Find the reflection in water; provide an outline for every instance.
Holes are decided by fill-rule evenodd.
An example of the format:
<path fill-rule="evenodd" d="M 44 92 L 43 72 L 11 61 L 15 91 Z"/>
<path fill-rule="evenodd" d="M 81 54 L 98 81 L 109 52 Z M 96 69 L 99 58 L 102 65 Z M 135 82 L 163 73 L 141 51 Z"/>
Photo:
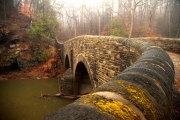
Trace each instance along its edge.
<path fill-rule="evenodd" d="M 51 79 L 43 80 L 16 80 L 0 81 L 0 120 L 40 120 L 42 119 L 49 114 L 66 105 L 72 102 L 74 101 L 61 98 L 55 97 L 48 97 L 48 99 L 40 97 L 39 97 L 41 93 L 44 94 L 54 95 L 59 92 L 58 91 L 58 80 L 55 78 Z"/>

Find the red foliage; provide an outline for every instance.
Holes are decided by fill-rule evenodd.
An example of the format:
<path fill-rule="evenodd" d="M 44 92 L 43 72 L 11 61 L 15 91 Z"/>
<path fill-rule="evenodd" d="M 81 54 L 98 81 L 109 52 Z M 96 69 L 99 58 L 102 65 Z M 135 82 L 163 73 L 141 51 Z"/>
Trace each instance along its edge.
<path fill-rule="evenodd" d="M 107 30 L 107 26 L 106 24 L 103 28 L 103 29 L 101 33 L 102 36 L 107 36 L 108 34 Z"/>
<path fill-rule="evenodd" d="M 24 15 L 29 17 L 30 16 L 30 12 L 29 8 L 30 6 L 30 4 L 27 0 L 23 2 L 21 1 L 20 0 L 19 11 L 18 9 L 19 13 L 25 14 Z"/>
<path fill-rule="evenodd" d="M 136 37 L 162 37 L 162 36 L 160 32 L 161 31 L 159 31 L 155 28 L 153 29 L 151 28 L 147 25 L 143 25 L 141 26 L 137 26 L 133 28 L 133 35 L 131 36 Z"/>

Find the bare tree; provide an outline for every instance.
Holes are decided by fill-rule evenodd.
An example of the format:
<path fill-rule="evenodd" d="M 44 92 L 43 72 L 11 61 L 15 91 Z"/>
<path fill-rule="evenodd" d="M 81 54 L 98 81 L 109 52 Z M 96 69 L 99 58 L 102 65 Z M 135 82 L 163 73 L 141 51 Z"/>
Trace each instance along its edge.
<path fill-rule="evenodd" d="M 138 5 L 139 6 L 146 4 L 148 1 L 142 0 L 137 0 L 139 1 L 133 0 L 131 1 L 129 1 L 131 8 L 130 12 L 131 10 L 130 14 L 131 12 L 130 20 L 131 18 L 130 23 L 130 27 L 129 36 L 128 37 L 130 38 L 132 34 L 133 27 L 134 21 L 134 17 L 135 11 Z"/>
<path fill-rule="evenodd" d="M 112 31 L 112 24 L 119 24 L 119 31 L 117 30 L 116 32 L 126 32 L 126 34 L 122 33 L 118 35 L 124 35 L 129 37 L 145 35 L 146 36 L 159 34 L 155 32 L 157 31 L 164 36 L 168 34 L 171 36 L 177 36 L 179 29 L 177 26 L 179 22 L 180 4 L 179 0 L 109 0 L 101 1 L 101 4 L 98 0 L 96 5 L 92 6 L 85 3 L 82 3 L 79 5 L 66 2 L 68 1 L 60 0 L 65 2 L 62 9 L 59 11 L 65 11 L 61 13 L 61 20 L 63 29 L 69 34 L 71 33 L 71 35 L 66 35 L 71 37 L 84 34 L 94 34 L 99 35 L 106 26 L 106 32 Z M 42 7 L 39 3 L 43 1 L 41 0 L 38 0 L 34 6 L 38 9 Z M 119 23 L 115 23 L 116 20 L 119 20 Z M 45 2 L 47 0 L 43 0 Z M 145 32 L 142 34 L 140 33 Z"/>
<path fill-rule="evenodd" d="M 178 25 L 178 29 L 176 34 L 176 38 L 179 38 L 180 36 L 180 15 L 179 13 L 179 18 Z"/>
<path fill-rule="evenodd" d="M 4 19 L 6 25 L 6 4 L 5 0 L 3 1 L 4 5 Z"/>
<path fill-rule="evenodd" d="M 100 36 L 101 32 L 101 20 L 100 9 L 98 8 L 98 4 L 96 5 L 97 9 L 96 7 L 97 11 L 98 19 L 98 33 Z"/>

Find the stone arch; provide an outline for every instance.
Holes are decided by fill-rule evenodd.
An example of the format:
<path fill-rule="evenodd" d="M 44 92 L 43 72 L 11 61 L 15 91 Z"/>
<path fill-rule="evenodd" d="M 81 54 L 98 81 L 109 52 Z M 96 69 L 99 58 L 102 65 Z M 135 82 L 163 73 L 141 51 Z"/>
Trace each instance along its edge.
<path fill-rule="evenodd" d="M 90 93 L 95 86 L 95 85 L 92 79 L 92 75 L 91 75 L 89 66 L 85 58 L 81 55 L 79 57 L 78 55 L 77 63 L 74 68 L 75 68 L 73 72 L 74 74 L 74 94 L 85 94 Z"/>
<path fill-rule="evenodd" d="M 65 71 L 70 68 L 70 63 L 68 55 L 66 53 L 65 59 L 64 63 L 65 62 L 64 66 L 65 65 L 64 67 Z"/>

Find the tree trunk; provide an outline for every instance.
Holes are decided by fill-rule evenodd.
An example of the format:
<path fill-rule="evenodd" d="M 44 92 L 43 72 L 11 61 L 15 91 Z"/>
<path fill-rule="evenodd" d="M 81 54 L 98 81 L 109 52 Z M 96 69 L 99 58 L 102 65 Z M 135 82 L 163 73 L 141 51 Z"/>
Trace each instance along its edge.
<path fill-rule="evenodd" d="M 97 10 L 98 18 L 98 33 L 100 36 L 101 32 L 101 18 L 100 13 L 98 8 L 98 4 L 97 6 Z"/>
<path fill-rule="evenodd" d="M 19 0 L 18 5 L 17 3 L 16 8 L 20 8 L 19 7 L 21 0 Z M 4 1 L 5 1 L 6 0 L 4 0 Z"/>
<path fill-rule="evenodd" d="M 130 29 L 128 38 L 131 38 L 132 34 L 132 32 L 134 21 L 134 14 L 135 10 L 132 10 L 131 17 L 130 25 Z"/>
<path fill-rule="evenodd" d="M 151 30 L 154 30 L 155 16 L 157 5 L 158 4 L 157 0 L 153 2 L 152 5 L 153 6 L 151 10 L 151 17 L 150 26 Z"/>
<path fill-rule="evenodd" d="M 113 11 L 111 11 L 111 23 L 110 30 L 110 34 L 112 31 L 112 27 L 113 15 Z M 112 7 L 111 9 L 113 10 L 114 4 L 112 0 L 111 6 L 112 4 L 111 8 Z"/>
<path fill-rule="evenodd" d="M 43 17 L 44 15 L 44 0 L 43 1 Z"/>
<path fill-rule="evenodd" d="M 176 34 L 176 38 L 179 38 L 180 34 L 180 13 L 179 16 L 178 29 Z"/>
<path fill-rule="evenodd" d="M 169 8 L 169 11 L 168 21 L 169 27 L 169 37 L 171 37 L 171 13 Z"/>
<path fill-rule="evenodd" d="M 100 15 L 98 15 L 99 27 L 98 25 L 99 29 L 98 32 L 99 30 L 99 36 L 101 33 L 101 20 Z"/>
<path fill-rule="evenodd" d="M 74 37 L 78 36 L 77 35 L 77 23 L 75 19 L 74 21 Z"/>
<path fill-rule="evenodd" d="M 6 26 L 6 5 L 5 0 L 4 1 L 4 20 Z"/>

